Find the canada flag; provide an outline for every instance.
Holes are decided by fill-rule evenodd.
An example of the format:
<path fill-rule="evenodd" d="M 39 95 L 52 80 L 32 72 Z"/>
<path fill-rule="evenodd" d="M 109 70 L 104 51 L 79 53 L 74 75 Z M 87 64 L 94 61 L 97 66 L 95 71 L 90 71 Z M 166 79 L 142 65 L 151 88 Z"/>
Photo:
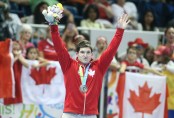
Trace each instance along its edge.
<path fill-rule="evenodd" d="M 15 92 L 14 84 L 15 86 L 14 78 L 13 67 L 13 63 L 14 59 L 12 53 L 12 41 L 9 39 L 4 40 L 6 41 L 1 41 L 0 44 L 0 98 L 4 98 L 13 97 L 15 96 L 14 90 Z"/>
<path fill-rule="evenodd" d="M 164 76 L 151 75 L 147 75 L 135 73 L 126 72 L 125 74 L 120 74 L 120 76 L 117 89 L 119 100 L 119 107 L 120 111 L 119 118 L 166 118 L 167 115 L 165 111 L 166 109 L 166 77 Z"/>
<path fill-rule="evenodd" d="M 4 104 L 8 104 L 21 103 L 21 102 L 25 104 L 53 104 L 62 103 L 64 102 L 65 94 L 65 89 L 63 75 L 59 62 L 53 61 L 49 61 L 49 65 L 43 67 L 37 68 L 32 68 L 33 63 L 34 64 L 38 64 L 39 63 L 36 59 L 35 61 L 27 60 L 28 65 L 29 63 L 29 68 L 22 66 L 21 70 L 21 74 L 19 68 L 18 71 L 14 67 L 14 70 L 16 70 L 15 73 L 19 73 L 18 76 L 15 76 L 16 84 L 16 96 L 17 97 L 13 98 L 4 99 Z M 20 67 L 20 64 L 17 64 L 18 67 Z"/>

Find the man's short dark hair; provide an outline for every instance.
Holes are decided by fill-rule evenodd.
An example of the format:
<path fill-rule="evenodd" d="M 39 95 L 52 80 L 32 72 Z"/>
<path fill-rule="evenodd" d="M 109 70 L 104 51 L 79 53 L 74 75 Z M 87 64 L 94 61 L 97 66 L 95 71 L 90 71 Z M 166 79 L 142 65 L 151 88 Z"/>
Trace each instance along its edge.
<path fill-rule="evenodd" d="M 82 48 L 86 48 L 87 47 L 91 49 L 91 53 L 93 51 L 92 47 L 90 43 L 91 42 L 89 42 L 85 40 L 82 41 L 78 43 L 76 48 L 76 52 L 80 52 L 78 51 Z"/>

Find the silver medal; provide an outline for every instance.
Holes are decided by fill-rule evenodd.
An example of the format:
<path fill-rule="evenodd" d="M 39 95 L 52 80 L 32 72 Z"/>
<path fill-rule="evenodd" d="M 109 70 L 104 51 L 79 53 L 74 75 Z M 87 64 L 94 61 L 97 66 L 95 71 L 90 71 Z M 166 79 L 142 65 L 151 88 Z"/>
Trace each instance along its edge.
<path fill-rule="evenodd" d="M 80 91 L 84 93 L 86 93 L 88 89 L 86 85 L 81 85 L 80 87 Z"/>

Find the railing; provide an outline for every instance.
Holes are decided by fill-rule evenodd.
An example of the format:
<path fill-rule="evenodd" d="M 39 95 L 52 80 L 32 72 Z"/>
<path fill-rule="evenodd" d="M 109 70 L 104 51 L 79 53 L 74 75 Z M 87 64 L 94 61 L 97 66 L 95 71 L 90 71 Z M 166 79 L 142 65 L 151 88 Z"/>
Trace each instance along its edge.
<path fill-rule="evenodd" d="M 131 41 L 135 40 L 135 38 L 140 37 L 145 41 L 143 42 L 145 42 L 149 44 L 155 48 L 158 46 L 159 40 L 161 37 L 163 42 L 164 41 L 163 32 L 144 31 L 128 30 L 126 30 L 124 34 L 123 38 L 120 45 L 118 49 L 118 54 L 123 54 L 121 53 L 126 52 L 128 42 Z M 92 46 L 95 47 L 95 45 L 97 37 L 101 36 L 105 36 L 108 40 L 108 42 L 110 42 L 114 35 L 115 31 L 115 29 L 99 29 L 89 28 L 91 29 L 87 28 L 78 27 L 76 28 L 80 31 L 87 31 L 88 36 L 89 35 L 91 43 Z M 48 25 L 34 24 L 28 24 L 34 28 L 44 28 L 48 27 Z M 60 32 L 61 30 L 62 32 L 65 26 L 63 25 L 59 25 Z"/>

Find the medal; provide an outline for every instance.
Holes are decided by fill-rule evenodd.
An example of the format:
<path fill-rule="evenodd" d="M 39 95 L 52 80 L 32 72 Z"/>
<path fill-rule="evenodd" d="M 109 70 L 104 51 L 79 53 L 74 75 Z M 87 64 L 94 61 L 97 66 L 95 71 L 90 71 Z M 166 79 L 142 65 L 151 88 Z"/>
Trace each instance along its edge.
<path fill-rule="evenodd" d="M 90 63 L 85 70 L 85 74 L 83 77 L 83 71 L 80 65 L 79 70 L 79 72 L 81 79 L 82 84 L 81 84 L 79 88 L 82 93 L 86 93 L 88 90 L 86 83 L 88 75 L 88 71 L 90 66 Z"/>
<path fill-rule="evenodd" d="M 80 85 L 80 90 L 82 93 L 86 93 L 88 89 L 86 85 Z"/>

